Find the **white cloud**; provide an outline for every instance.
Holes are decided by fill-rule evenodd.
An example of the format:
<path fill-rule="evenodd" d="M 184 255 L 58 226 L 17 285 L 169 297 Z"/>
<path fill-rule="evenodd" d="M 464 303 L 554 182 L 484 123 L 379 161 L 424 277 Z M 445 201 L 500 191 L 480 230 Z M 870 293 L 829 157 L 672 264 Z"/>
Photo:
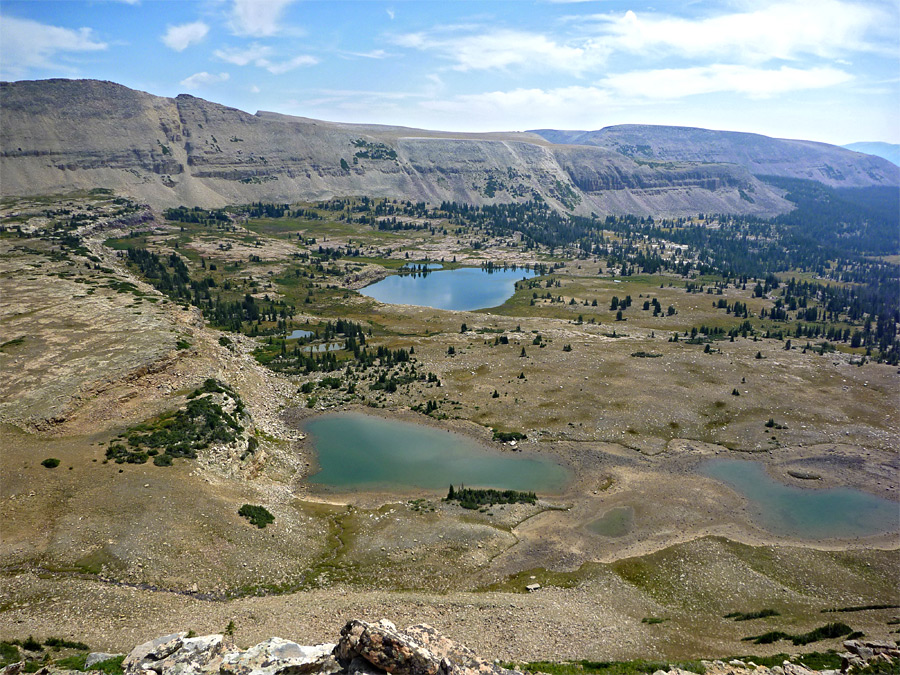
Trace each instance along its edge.
<path fill-rule="evenodd" d="M 268 58 L 273 52 L 272 48 L 258 43 L 254 43 L 245 48 L 234 48 L 228 47 L 220 49 L 214 50 L 214 56 L 229 63 L 240 66 L 245 66 L 251 63 L 263 67 L 268 63 Z"/>
<path fill-rule="evenodd" d="M 299 55 L 291 59 L 283 61 L 274 61 L 270 58 L 274 52 L 273 48 L 254 43 L 245 48 L 224 48 L 215 50 L 213 55 L 222 60 L 240 66 L 252 65 L 265 69 L 274 74 L 282 74 L 302 66 L 314 65 L 320 62 L 318 58 L 308 55 Z"/>
<path fill-rule="evenodd" d="M 395 11 L 389 8 L 385 10 L 392 22 L 395 18 Z"/>
<path fill-rule="evenodd" d="M 704 18 L 692 19 L 652 14 L 638 14 L 630 10 L 623 15 L 613 14 L 594 15 L 601 33 L 612 48 L 637 54 L 674 53 L 689 57 L 731 57 L 743 62 L 761 62 L 773 59 L 795 60 L 804 55 L 828 57 L 850 50 L 871 50 L 865 34 L 878 28 L 883 19 L 882 12 L 872 6 L 835 0 L 792 0 L 787 2 L 770 2 L 749 11 L 728 13 Z"/>
<path fill-rule="evenodd" d="M 217 74 L 212 74 L 204 71 L 193 74 L 181 81 L 180 84 L 188 89 L 199 89 L 205 86 L 227 81 L 230 77 L 228 73 L 224 72 Z"/>
<path fill-rule="evenodd" d="M 308 66 L 317 64 L 320 61 L 315 57 L 307 55 L 299 55 L 287 61 L 272 63 L 274 62 L 267 62 L 263 65 L 270 73 L 277 74 L 282 74 L 290 71 L 302 66 Z"/>
<path fill-rule="evenodd" d="M 753 98 L 766 98 L 796 91 L 823 88 L 845 83 L 852 79 L 851 75 L 843 71 L 829 67 L 799 69 L 784 66 L 778 69 L 755 68 L 750 66 L 714 64 L 709 66 L 675 69 L 664 69 L 630 72 L 611 75 L 601 80 L 598 84 L 613 91 L 618 95 L 634 99 L 677 99 L 692 95 L 728 92 L 740 94 Z"/>
<path fill-rule="evenodd" d="M 70 29 L 40 23 L 30 20 L 4 16 L 0 20 L 0 42 L 3 48 L 3 57 L 0 71 L 3 77 L 14 78 L 21 77 L 33 69 L 54 69 L 73 70 L 70 66 L 59 62 L 58 57 L 73 53 L 98 51 L 107 49 L 107 44 L 96 39 L 91 28 Z"/>
<path fill-rule="evenodd" d="M 610 50 L 597 40 L 582 40 L 574 44 L 562 44 L 542 34 L 503 29 L 479 34 L 461 35 L 446 35 L 414 33 L 397 36 L 394 41 L 400 46 L 427 51 L 435 51 L 455 63 L 453 70 L 464 71 L 506 69 L 514 66 L 541 69 L 559 70 L 579 74 L 604 62 Z"/>
<path fill-rule="evenodd" d="M 167 26 L 167 31 L 161 38 L 165 45 L 174 50 L 180 52 L 189 46 L 202 41 L 209 31 L 209 26 L 200 21 L 190 23 L 172 26 Z"/>
<path fill-rule="evenodd" d="M 390 57 L 389 53 L 382 49 L 376 49 L 368 52 L 346 52 L 347 55 L 361 58 L 374 59 L 378 60 Z"/>
<path fill-rule="evenodd" d="M 234 0 L 229 23 L 233 32 L 238 35 L 257 37 L 268 37 L 283 32 L 282 15 L 287 6 L 296 0 Z"/>
<path fill-rule="evenodd" d="M 597 87 L 573 86 L 552 89 L 522 88 L 509 91 L 497 91 L 480 94 L 457 96 L 451 99 L 433 99 L 422 102 L 421 107 L 431 112 L 444 114 L 447 120 L 458 126 L 461 120 L 478 120 L 481 127 L 497 129 L 519 129 L 543 127 L 572 128 L 577 124 L 583 125 L 586 117 L 595 116 L 599 118 L 610 106 L 618 103 L 608 91 Z"/>

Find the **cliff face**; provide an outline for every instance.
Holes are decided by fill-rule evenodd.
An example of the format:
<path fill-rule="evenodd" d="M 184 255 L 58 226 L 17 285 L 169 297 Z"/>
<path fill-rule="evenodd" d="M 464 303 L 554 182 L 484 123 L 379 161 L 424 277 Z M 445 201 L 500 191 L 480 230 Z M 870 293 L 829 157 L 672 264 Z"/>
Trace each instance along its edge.
<path fill-rule="evenodd" d="M 661 162 L 721 163 L 739 165 L 755 176 L 770 175 L 815 180 L 834 187 L 900 186 L 900 168 L 881 158 L 822 143 L 798 140 L 776 139 L 756 134 L 718 131 L 694 128 L 641 125 L 620 125 L 593 131 L 538 130 L 534 133 L 554 143 L 601 147 L 638 160 Z"/>
<path fill-rule="evenodd" d="M 105 187 L 160 208 L 175 205 L 219 206 L 260 200 L 284 202 L 363 194 L 430 202 L 450 200 L 479 204 L 528 200 L 536 195 L 561 208 L 578 213 L 680 215 L 709 211 L 769 215 L 789 210 L 792 206 L 743 166 L 701 163 L 686 152 L 649 163 L 630 149 L 630 137 L 599 145 L 557 145 L 531 133 L 458 134 L 385 126 L 339 124 L 263 112 L 251 114 L 186 95 L 170 99 L 132 90 L 114 83 L 84 80 L 48 80 L 0 83 L 3 123 L 0 129 L 0 189 L 3 195 L 36 194 Z M 855 175 L 860 183 L 867 169 L 861 167 Z M 850 173 L 843 165 L 834 170 Z"/>

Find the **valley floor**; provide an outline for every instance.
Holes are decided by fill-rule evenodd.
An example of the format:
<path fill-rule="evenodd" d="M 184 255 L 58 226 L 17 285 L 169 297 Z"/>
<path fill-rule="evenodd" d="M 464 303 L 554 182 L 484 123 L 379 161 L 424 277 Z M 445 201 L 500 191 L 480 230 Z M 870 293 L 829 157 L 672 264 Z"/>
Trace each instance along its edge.
<path fill-rule="evenodd" d="M 181 630 L 218 633 L 233 619 L 239 644 L 252 644 L 275 634 L 308 645 L 334 636 L 349 618 L 387 618 L 402 626 L 426 621 L 459 642 L 501 659 L 531 660 L 717 657 L 794 651 L 790 642 L 756 646 L 742 639 L 775 630 L 796 634 L 839 620 L 875 639 L 897 638 L 899 548 L 896 531 L 864 538 L 809 539 L 775 535 L 761 527 L 750 503 L 727 485 L 698 471 L 708 458 L 757 459 L 773 479 L 808 490 L 848 485 L 897 503 L 899 432 L 896 366 L 851 363 L 857 354 L 786 350 L 779 340 L 741 338 L 718 341 L 712 354 L 667 336 L 720 318 L 707 297 L 670 286 L 675 277 L 636 278 L 621 285 L 574 261 L 556 275 L 578 306 L 535 307 L 524 288 L 502 307 L 480 312 L 443 312 L 375 303 L 350 291 L 351 279 L 323 301 L 322 316 L 365 321 L 378 330 L 370 342 L 394 349 L 414 347 L 417 369 L 438 374 L 441 387 L 415 382 L 391 394 L 375 391 L 354 399 L 344 390 L 318 389 L 315 401 L 301 389 L 306 378 L 275 373 L 253 356 L 264 340 L 210 329 L 197 309 L 168 299 L 132 272 L 103 240 L 128 236 L 135 226 L 130 220 L 84 236 L 86 249 L 62 256 L 42 237 L 0 237 L 0 374 L 2 435 L 0 633 L 3 639 L 57 636 L 83 640 L 98 650 L 125 650 L 150 636 Z M 559 495 L 543 495 L 538 505 L 504 505 L 485 511 L 467 511 L 431 491 L 339 492 L 309 485 L 316 458 L 301 429 L 304 419 L 327 410 L 359 410 L 463 433 L 496 452 L 513 453 L 512 447 L 492 440 L 491 428 L 528 431 L 518 451 L 555 458 L 577 478 Z M 225 383 L 241 396 L 258 450 L 245 452 L 247 442 L 210 446 L 168 467 L 106 461 L 107 447 L 133 426 L 176 409 L 209 378 Z M 613 322 L 609 296 L 627 292 L 679 306 L 675 316 L 653 317 L 631 309 L 628 321 Z M 634 525 L 620 536 L 603 536 L 589 527 L 617 506 L 632 509 Z M 265 505 L 276 521 L 263 530 L 250 525 L 236 513 L 243 503 Z M 283 241 L 272 238 L 259 248 L 275 272 L 288 254 Z M 774 616 L 737 622 L 725 614 L 774 609 Z M 411 407 L 438 399 L 440 415 L 425 416 Z M 734 288 L 729 298 L 763 303 Z M 446 255 L 465 255 L 445 239 Z M 813 645 L 817 650 L 839 646 L 833 639 Z M 61 460 L 57 468 L 41 466 L 46 457 Z M 600 297 L 599 309 L 581 301 Z M 823 613 L 875 605 L 889 607 Z"/>

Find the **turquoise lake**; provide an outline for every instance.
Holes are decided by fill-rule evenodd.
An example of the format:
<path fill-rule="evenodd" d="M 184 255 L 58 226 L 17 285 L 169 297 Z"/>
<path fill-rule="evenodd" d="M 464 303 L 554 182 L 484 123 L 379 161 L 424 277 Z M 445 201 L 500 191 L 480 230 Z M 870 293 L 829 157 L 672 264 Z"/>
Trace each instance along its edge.
<path fill-rule="evenodd" d="M 900 526 L 900 504 L 851 488 L 829 488 L 825 489 L 803 488 L 783 484 L 771 478 L 759 462 L 721 459 L 709 461 L 702 465 L 701 472 L 728 484 L 748 499 L 761 527 L 776 534 L 808 539 L 841 538 L 873 535 L 897 530 Z"/>
<path fill-rule="evenodd" d="M 535 276 L 535 272 L 523 268 L 488 271 L 478 268 L 460 268 L 452 270 L 441 270 L 422 275 L 393 275 L 362 289 L 361 294 L 387 304 L 407 304 L 449 310 L 465 311 L 500 306 L 514 294 L 516 281 Z"/>
<path fill-rule="evenodd" d="M 566 468 L 548 459 L 527 457 L 490 451 L 462 435 L 425 426 L 356 413 L 342 413 L 314 418 L 304 425 L 318 456 L 320 471 L 309 478 L 310 482 L 339 488 L 374 489 L 416 488 L 446 491 L 450 485 L 533 491 L 542 494 L 561 491 L 572 476 Z"/>

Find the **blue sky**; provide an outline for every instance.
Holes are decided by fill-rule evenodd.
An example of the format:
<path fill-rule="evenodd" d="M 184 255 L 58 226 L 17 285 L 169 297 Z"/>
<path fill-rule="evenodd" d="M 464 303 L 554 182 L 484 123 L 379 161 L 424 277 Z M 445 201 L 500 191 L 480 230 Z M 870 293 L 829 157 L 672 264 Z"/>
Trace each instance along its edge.
<path fill-rule="evenodd" d="M 247 111 L 267 110 L 334 121 L 365 122 L 466 131 L 521 130 L 533 128 L 594 129 L 621 123 L 669 124 L 743 131 L 841 144 L 857 141 L 900 142 L 900 7 L 895 0 L 742 0 L 639 3 L 611 0 L 469 1 L 153 0 L 1 0 L 0 5 L 0 78 L 9 80 L 57 77 L 105 79 L 165 97 L 185 92 Z"/>

